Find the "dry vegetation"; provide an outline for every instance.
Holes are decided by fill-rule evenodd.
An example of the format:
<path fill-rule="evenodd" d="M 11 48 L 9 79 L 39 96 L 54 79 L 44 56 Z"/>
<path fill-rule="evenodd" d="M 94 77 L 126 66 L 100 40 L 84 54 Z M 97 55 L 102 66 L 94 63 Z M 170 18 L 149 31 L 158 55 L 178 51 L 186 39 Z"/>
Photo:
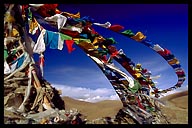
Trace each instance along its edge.
<path fill-rule="evenodd" d="M 162 98 L 162 100 L 166 101 L 166 107 L 161 110 L 165 113 L 172 124 L 188 124 L 188 91 L 183 91 L 185 92 L 181 92 L 174 94 L 170 95 L 166 97 Z"/>
<path fill-rule="evenodd" d="M 86 116 L 87 119 L 90 120 L 98 118 L 110 116 L 108 117 L 114 117 L 117 113 L 122 107 L 122 105 L 121 101 L 108 100 L 95 103 L 93 103 L 81 101 L 76 100 L 69 97 L 63 97 L 65 104 L 66 109 L 75 108 L 77 108 L 80 112 L 81 113 Z M 185 92 L 181 92 L 173 94 L 170 95 L 162 98 L 161 100 L 163 100 L 166 104 L 166 106 L 162 108 L 162 112 L 166 115 L 167 119 L 169 120 L 171 124 L 188 124 L 188 91 L 183 91 Z"/>

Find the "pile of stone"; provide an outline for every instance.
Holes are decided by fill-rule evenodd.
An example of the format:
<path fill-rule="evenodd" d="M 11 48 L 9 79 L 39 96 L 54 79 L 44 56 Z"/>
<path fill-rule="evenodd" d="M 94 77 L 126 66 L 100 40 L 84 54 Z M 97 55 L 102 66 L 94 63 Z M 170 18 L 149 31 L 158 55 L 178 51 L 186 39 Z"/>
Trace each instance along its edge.
<path fill-rule="evenodd" d="M 35 88 L 31 87 L 30 92 L 29 98 L 24 102 L 23 102 L 25 98 L 26 92 L 28 85 L 28 79 L 25 74 L 26 73 L 21 71 L 16 73 L 9 79 L 4 81 L 4 123 L 7 124 L 60 124 L 76 124 L 85 123 L 86 119 L 82 118 L 82 116 L 77 109 L 73 108 L 69 110 L 65 110 L 65 106 L 64 102 L 60 96 L 60 91 L 51 86 L 50 83 L 45 80 L 40 81 L 42 86 L 38 96 Z M 46 108 L 42 103 L 42 95 L 47 95 L 50 105 L 51 103 L 51 108 Z M 25 109 L 20 109 L 23 107 Z"/>

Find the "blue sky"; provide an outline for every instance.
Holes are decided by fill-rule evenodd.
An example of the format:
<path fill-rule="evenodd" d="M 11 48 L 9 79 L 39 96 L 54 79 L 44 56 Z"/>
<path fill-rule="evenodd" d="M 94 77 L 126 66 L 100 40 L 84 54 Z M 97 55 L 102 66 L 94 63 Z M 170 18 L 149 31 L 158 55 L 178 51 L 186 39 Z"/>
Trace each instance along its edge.
<path fill-rule="evenodd" d="M 188 4 L 63 4 L 58 7 L 59 10 L 72 13 L 80 12 L 81 16 L 89 16 L 96 20 L 94 22 L 104 23 L 108 21 L 112 24 L 119 24 L 125 27 L 125 29 L 131 29 L 135 33 L 140 31 L 155 43 L 159 44 L 161 47 L 169 49 L 179 61 L 186 74 L 186 80 L 183 85 L 185 89 L 188 85 Z M 62 51 L 47 48 L 45 54 L 45 60 L 44 75 L 45 79 L 58 89 L 62 89 L 63 93 L 63 96 L 67 96 L 92 102 L 93 101 L 97 101 L 105 99 L 118 99 L 114 89 L 103 73 L 97 66 L 78 46 L 74 45 L 75 49 L 72 53 L 68 53 L 66 45 L 65 44 Z M 172 68 L 161 56 L 151 49 L 128 38 L 118 34 L 97 26 L 93 26 L 94 29 L 105 38 L 113 37 L 117 43 L 115 46 L 119 49 L 123 49 L 124 53 L 135 63 L 141 63 L 144 68 L 146 68 L 152 72 L 152 76 L 160 75 L 161 77 L 153 81 L 157 82 L 156 86 L 161 89 L 165 89 L 174 85 L 177 81 L 177 76 Z M 119 68 L 126 72 L 121 66 L 115 63 Z"/>

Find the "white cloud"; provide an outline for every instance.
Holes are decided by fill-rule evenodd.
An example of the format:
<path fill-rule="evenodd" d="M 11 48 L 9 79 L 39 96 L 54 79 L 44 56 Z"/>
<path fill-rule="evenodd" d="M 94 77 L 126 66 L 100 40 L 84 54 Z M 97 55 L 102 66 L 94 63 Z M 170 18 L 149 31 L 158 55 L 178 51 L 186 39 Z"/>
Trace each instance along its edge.
<path fill-rule="evenodd" d="M 63 78 L 62 80 L 70 81 L 74 86 L 69 86 L 67 84 L 63 85 L 59 84 L 54 84 L 53 86 L 57 88 L 62 90 L 63 96 L 67 96 L 71 97 L 75 99 L 91 102 L 95 102 L 105 100 L 119 100 L 119 98 L 115 91 L 111 86 L 109 82 L 105 76 L 99 68 L 95 66 L 96 67 L 89 68 L 91 67 L 81 67 L 81 68 L 70 66 L 65 66 L 67 67 L 53 68 L 55 69 L 50 72 L 55 73 L 57 73 L 57 77 L 61 76 Z M 173 86 L 177 81 L 177 77 L 174 71 L 170 65 L 165 61 L 165 63 L 163 59 L 155 59 L 153 58 L 152 60 L 148 60 L 143 62 L 141 62 L 142 66 L 152 72 L 153 81 L 155 82 L 157 88 L 162 89 L 166 89 Z M 164 95 L 168 95 L 179 91 L 183 88 L 179 88 L 176 90 L 174 90 Z M 80 87 L 74 87 L 77 80 L 78 82 L 78 86 L 82 86 Z M 120 67 L 121 70 L 126 72 L 125 68 Z M 55 79 L 50 83 L 55 83 Z M 88 85 L 90 85 L 90 89 L 89 87 Z M 62 74 L 64 75 L 59 75 Z"/>
<path fill-rule="evenodd" d="M 161 77 L 161 75 L 157 75 L 155 76 L 151 76 L 151 79 L 154 80 L 155 80 Z"/>
<path fill-rule="evenodd" d="M 106 100 L 120 100 L 118 96 L 115 91 L 116 90 L 104 88 L 99 88 L 94 90 L 94 89 L 79 87 L 75 87 L 71 86 L 63 85 L 52 84 L 52 86 L 59 90 L 62 90 L 62 96 L 68 96 L 75 99 L 89 102 L 96 102 Z"/>
<path fill-rule="evenodd" d="M 111 89 L 103 88 L 93 89 L 80 87 L 76 87 L 64 85 L 52 84 L 52 86 L 59 90 L 62 90 L 62 96 L 68 96 L 75 99 L 88 102 L 96 102 L 106 100 L 120 100 L 120 99 L 116 93 L 115 90 Z M 169 92 L 162 94 L 161 97 L 186 90 L 188 90 L 188 85 L 184 86 L 182 86 L 182 87 L 175 90 L 173 90 Z"/>

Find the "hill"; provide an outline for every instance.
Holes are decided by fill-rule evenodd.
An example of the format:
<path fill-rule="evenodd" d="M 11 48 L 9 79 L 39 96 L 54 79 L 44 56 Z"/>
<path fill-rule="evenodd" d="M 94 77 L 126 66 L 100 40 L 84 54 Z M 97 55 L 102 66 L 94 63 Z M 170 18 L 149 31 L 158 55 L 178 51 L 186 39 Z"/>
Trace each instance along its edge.
<path fill-rule="evenodd" d="M 63 99 L 65 102 L 65 106 L 66 110 L 70 109 L 71 108 L 75 108 L 79 110 L 83 115 L 85 115 L 88 120 L 91 120 L 102 117 L 108 117 L 106 116 L 112 117 L 116 115 L 119 110 L 120 109 L 122 108 L 122 104 L 121 101 L 111 100 L 107 100 L 95 103 L 93 103 L 82 101 L 76 100 L 69 97 L 63 97 Z"/>
<path fill-rule="evenodd" d="M 180 92 L 173 94 L 167 96 L 162 98 L 163 101 L 165 101 L 166 105 L 164 108 L 162 108 L 163 113 L 165 113 L 169 121 L 173 124 L 188 124 L 188 91 L 182 91 L 184 92 Z"/>
<path fill-rule="evenodd" d="M 114 117 L 117 113 L 122 107 L 122 105 L 121 101 L 117 100 L 107 100 L 94 103 L 89 102 L 81 101 L 68 97 L 63 97 L 63 99 L 65 102 L 65 106 L 66 110 L 70 109 L 71 108 L 76 108 L 84 115 L 85 115 L 88 120 L 92 120 L 97 118 L 106 117 Z M 188 91 L 182 91 L 184 92 L 180 92 L 172 94 L 171 94 L 160 99 L 166 103 L 166 104 L 162 109 L 163 114 L 165 115 L 171 124 L 188 124 Z"/>

